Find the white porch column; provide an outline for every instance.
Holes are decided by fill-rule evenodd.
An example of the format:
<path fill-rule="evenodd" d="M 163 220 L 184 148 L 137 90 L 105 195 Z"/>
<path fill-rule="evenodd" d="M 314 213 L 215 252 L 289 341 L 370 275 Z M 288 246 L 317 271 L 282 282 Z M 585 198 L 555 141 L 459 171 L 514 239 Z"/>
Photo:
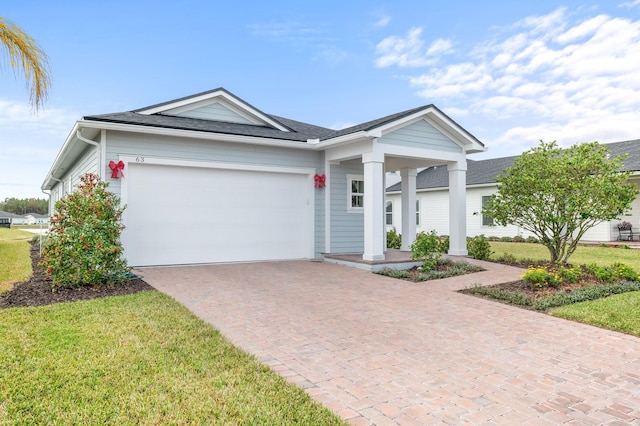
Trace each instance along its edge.
<path fill-rule="evenodd" d="M 449 181 L 449 228 L 450 244 L 449 255 L 463 256 L 468 254 L 466 246 L 466 171 L 467 169 L 466 160 L 453 162 L 448 163 Z"/>
<path fill-rule="evenodd" d="M 402 240 L 401 251 L 410 251 L 410 245 L 415 241 L 416 231 L 416 183 L 417 169 L 401 169 L 401 200 L 402 222 L 402 228 L 401 230 Z"/>
<path fill-rule="evenodd" d="M 384 153 L 363 153 L 362 160 L 364 167 L 364 250 L 363 259 L 369 261 L 384 260 L 385 256 L 384 252 L 386 244 L 381 231 L 384 227 Z"/>

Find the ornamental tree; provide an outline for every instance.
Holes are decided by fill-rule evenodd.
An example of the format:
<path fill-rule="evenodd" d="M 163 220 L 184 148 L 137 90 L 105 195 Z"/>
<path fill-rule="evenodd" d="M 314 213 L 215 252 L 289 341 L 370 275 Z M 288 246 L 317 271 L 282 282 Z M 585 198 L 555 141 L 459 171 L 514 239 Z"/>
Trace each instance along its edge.
<path fill-rule="evenodd" d="M 596 142 L 577 144 L 567 149 L 560 149 L 555 142 L 547 143 L 541 141 L 540 145 L 531 149 L 515 159 L 513 166 L 505 170 L 497 178 L 498 190 L 483 209 L 483 215 L 493 218 L 494 224 L 504 226 L 509 224 L 516 225 L 534 234 L 549 250 L 551 263 L 566 263 L 586 231 L 600 223 L 618 218 L 628 210 L 639 192 L 635 185 L 627 182 L 630 172 L 620 172 L 626 155 L 610 158 L 610 151 Z"/>
<path fill-rule="evenodd" d="M 82 177 L 76 191 L 55 203 L 55 211 L 50 220 L 49 236 L 43 248 L 41 265 L 45 267 L 51 278 L 53 290 L 61 286 L 99 286 L 107 284 L 118 284 L 130 279 L 129 269 L 122 255 L 122 246 L 119 239 L 122 229 L 122 215 L 124 208 L 119 207 L 120 201 L 113 193 L 107 190 L 108 184 L 100 180 L 99 176 L 89 173 Z"/>

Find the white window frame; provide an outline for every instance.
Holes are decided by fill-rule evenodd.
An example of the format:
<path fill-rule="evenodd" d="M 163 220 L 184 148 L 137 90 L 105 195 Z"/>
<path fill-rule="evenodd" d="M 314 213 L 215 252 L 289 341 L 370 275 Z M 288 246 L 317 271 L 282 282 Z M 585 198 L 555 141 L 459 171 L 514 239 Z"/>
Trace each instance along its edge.
<path fill-rule="evenodd" d="M 416 226 L 420 226 L 420 221 L 421 223 L 420 216 L 420 199 L 416 198 Z"/>
<path fill-rule="evenodd" d="M 484 227 L 489 227 L 494 225 L 494 219 L 490 217 L 485 217 L 483 213 L 482 212 L 482 208 L 484 208 L 485 204 L 485 199 L 488 201 L 490 199 L 491 195 L 482 195 L 481 198 L 481 215 L 480 213 L 481 219 L 481 226 Z M 491 222 L 487 224 L 485 224 L 485 223 L 485 219 L 488 219 L 486 220 Z"/>
<path fill-rule="evenodd" d="M 385 225 L 390 226 L 394 225 L 393 224 L 393 201 L 391 200 L 387 200 L 385 204 Z"/>
<path fill-rule="evenodd" d="M 352 193 L 352 183 L 355 181 L 362 181 L 364 185 L 364 175 L 355 175 L 347 174 L 347 211 L 353 213 L 364 213 L 364 192 L 360 193 Z M 352 199 L 353 195 L 362 197 L 363 203 L 362 207 L 353 206 Z"/>

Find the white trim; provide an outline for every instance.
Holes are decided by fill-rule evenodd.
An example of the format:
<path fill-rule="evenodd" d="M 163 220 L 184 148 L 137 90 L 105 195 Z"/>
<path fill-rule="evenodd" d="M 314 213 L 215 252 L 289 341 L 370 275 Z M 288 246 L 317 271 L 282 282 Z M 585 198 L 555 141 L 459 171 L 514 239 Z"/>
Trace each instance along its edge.
<path fill-rule="evenodd" d="M 324 229 L 325 233 L 325 246 L 324 253 L 331 253 L 331 189 L 332 185 L 331 176 L 331 163 L 325 159 L 324 165 L 325 175 L 325 198 L 324 202 L 325 216 L 325 225 Z"/>
<path fill-rule="evenodd" d="M 385 226 L 393 226 L 393 212 L 394 214 L 393 207 L 393 200 L 385 200 Z M 388 218 L 390 214 L 391 220 L 389 223 Z M 391 210 L 389 212 L 388 207 L 391 206 Z"/>
<path fill-rule="evenodd" d="M 245 143 L 250 144 L 283 147 L 293 149 L 303 149 L 316 150 L 317 145 L 310 145 L 303 141 L 277 139 L 239 135 L 235 135 L 194 130 L 188 130 L 169 128 L 139 125 L 83 120 L 81 126 L 87 128 L 102 129 L 126 132 L 190 138 L 206 140 L 213 140 L 227 142 Z"/>
<path fill-rule="evenodd" d="M 364 193 L 355 193 L 362 195 L 363 203 L 363 207 L 353 207 L 351 198 L 353 193 L 351 192 L 352 182 L 355 181 L 362 181 L 364 185 L 364 175 L 346 174 L 347 182 L 347 213 L 364 213 Z"/>
<path fill-rule="evenodd" d="M 125 170 L 129 162 L 133 162 L 139 164 L 164 165 L 188 167 L 208 168 L 269 172 L 289 174 L 301 174 L 310 175 L 312 186 L 314 182 L 313 178 L 316 169 L 308 167 L 291 167 L 269 166 L 256 164 L 242 163 L 234 163 L 210 161 L 192 160 L 187 160 L 171 158 L 153 157 L 148 157 L 141 155 L 136 156 L 132 155 L 119 155 L 119 159 L 125 163 Z"/>
<path fill-rule="evenodd" d="M 248 117 L 252 117 L 252 119 L 245 117 L 251 121 L 255 121 L 257 119 L 278 129 L 285 132 L 289 132 L 290 130 L 274 120 L 242 101 L 222 90 L 216 90 L 216 91 L 203 94 L 199 96 L 191 97 L 174 102 L 163 104 L 158 106 L 135 111 L 140 114 L 149 115 L 166 112 L 172 110 L 185 111 L 197 107 L 212 103 L 221 99 L 226 102 L 228 106 L 232 105 L 238 109 L 233 111 L 238 112 L 237 110 L 242 110 Z"/>

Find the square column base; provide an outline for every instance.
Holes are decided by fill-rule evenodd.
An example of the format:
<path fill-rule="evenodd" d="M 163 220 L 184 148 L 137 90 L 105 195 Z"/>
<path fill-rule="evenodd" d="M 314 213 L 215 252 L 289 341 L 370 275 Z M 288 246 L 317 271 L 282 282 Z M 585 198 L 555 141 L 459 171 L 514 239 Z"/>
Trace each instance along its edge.
<path fill-rule="evenodd" d="M 362 259 L 368 261 L 380 261 L 385 260 L 385 255 L 377 255 L 363 254 Z"/>

